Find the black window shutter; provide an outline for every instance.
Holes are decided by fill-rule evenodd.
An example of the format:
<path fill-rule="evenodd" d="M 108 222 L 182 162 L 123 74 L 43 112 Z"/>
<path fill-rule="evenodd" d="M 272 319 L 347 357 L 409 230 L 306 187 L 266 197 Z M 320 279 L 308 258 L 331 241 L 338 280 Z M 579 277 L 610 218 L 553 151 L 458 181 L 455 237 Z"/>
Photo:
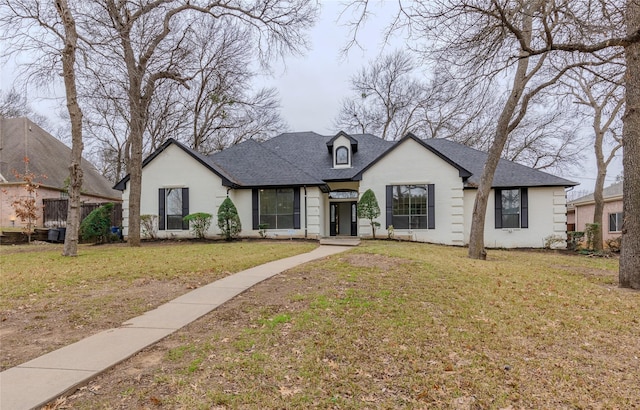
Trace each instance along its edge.
<path fill-rule="evenodd" d="M 295 187 L 293 191 L 294 195 L 294 204 L 293 211 L 294 209 L 293 219 L 294 229 L 300 229 L 301 225 L 300 216 L 301 215 L 300 208 L 300 189 Z"/>
<path fill-rule="evenodd" d="M 258 224 L 259 226 L 259 193 L 258 189 L 253 189 L 252 192 L 252 228 L 253 230 L 257 230 L 259 229 Z"/>
<path fill-rule="evenodd" d="M 158 229 L 161 230 L 165 230 L 165 222 L 166 218 L 165 209 L 165 189 L 161 188 L 159 189 L 158 202 L 159 206 L 158 217 Z"/>
<path fill-rule="evenodd" d="M 501 229 L 502 227 L 502 196 L 501 194 L 502 190 L 500 189 L 495 189 L 495 228 L 497 229 Z"/>
<path fill-rule="evenodd" d="M 528 189 L 526 188 L 521 188 L 521 228 L 528 228 Z"/>
<path fill-rule="evenodd" d="M 386 188 L 386 224 L 385 229 L 392 225 L 393 225 L 393 186 L 391 185 L 387 185 Z"/>
<path fill-rule="evenodd" d="M 427 218 L 428 216 L 427 225 L 427 229 L 435 229 L 435 188 L 434 184 L 427 184 L 427 197 L 428 203 Z"/>
<path fill-rule="evenodd" d="M 183 218 L 188 215 L 189 215 L 189 188 L 182 188 L 182 216 Z M 188 230 L 189 228 L 189 223 L 183 219 L 182 224 L 182 229 L 184 230 Z"/>

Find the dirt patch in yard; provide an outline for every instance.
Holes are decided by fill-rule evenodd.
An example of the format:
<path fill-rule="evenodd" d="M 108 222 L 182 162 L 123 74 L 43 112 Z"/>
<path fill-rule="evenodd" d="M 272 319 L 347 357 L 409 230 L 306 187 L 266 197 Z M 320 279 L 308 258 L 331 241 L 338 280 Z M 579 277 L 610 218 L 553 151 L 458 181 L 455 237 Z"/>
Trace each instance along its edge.
<path fill-rule="evenodd" d="M 2 371 L 106 329 L 117 327 L 134 316 L 152 309 L 192 289 L 196 285 L 177 281 L 163 281 L 140 279 L 133 282 L 112 283 L 108 287 L 97 290 L 78 288 L 75 297 L 70 298 L 68 294 L 49 295 L 45 300 L 37 299 L 24 299 L 16 308 L 0 312 L 0 346 L 0 355 Z"/>

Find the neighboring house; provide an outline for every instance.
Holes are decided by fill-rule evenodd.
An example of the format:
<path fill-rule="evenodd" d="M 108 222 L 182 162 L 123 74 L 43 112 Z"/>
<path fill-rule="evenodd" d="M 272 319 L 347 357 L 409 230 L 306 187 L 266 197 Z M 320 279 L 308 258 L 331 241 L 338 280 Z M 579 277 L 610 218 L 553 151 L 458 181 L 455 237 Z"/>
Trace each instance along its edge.
<path fill-rule="evenodd" d="M 604 209 L 601 223 L 604 241 L 621 236 L 621 232 L 623 211 L 623 191 L 622 193 L 623 184 L 621 181 L 603 189 Z M 588 223 L 593 223 L 595 205 L 593 193 L 568 202 L 568 231 L 580 231 L 584 232 Z"/>
<path fill-rule="evenodd" d="M 237 207 L 242 223 L 242 236 L 258 236 L 260 227 L 266 223 L 268 236 L 318 238 L 332 236 L 371 236 L 370 221 L 357 218 L 357 201 L 367 189 L 372 189 L 381 207 L 379 236 L 384 237 L 390 225 L 395 235 L 418 241 L 455 245 L 468 245 L 474 201 L 481 173 L 487 154 L 445 139 L 422 140 L 410 134 L 396 142 L 389 142 L 369 134 L 351 135 L 341 132 L 334 136 L 324 136 L 311 132 L 282 134 L 263 143 L 250 140 L 209 156 L 202 155 L 173 140 L 169 140 L 143 162 L 141 214 L 158 215 L 158 237 L 186 237 L 190 234 L 181 217 L 194 212 L 207 212 L 216 215 L 219 206 L 228 195 Z M 566 236 L 566 188 L 576 183 L 502 159 L 496 173 L 489 201 L 486 221 L 485 242 L 488 247 L 543 247 L 545 237 L 552 235 Z M 127 228 L 129 181 L 128 175 L 115 186 L 123 191 L 123 214 L 125 235 Z M 219 234 L 218 228 L 213 225 L 208 234 Z"/>
<path fill-rule="evenodd" d="M 43 199 L 56 198 L 54 199 L 67 198 L 67 188 L 69 177 L 69 165 L 71 157 L 71 149 L 27 118 L 0 118 L 0 227 L 22 226 L 21 221 L 17 218 L 12 203 L 16 199 L 27 195 L 24 181 L 15 175 L 30 173 L 35 175 L 35 180 L 40 186 L 37 192 L 36 205 L 41 208 Z M 112 189 L 110 182 L 100 174 L 96 168 L 84 159 L 81 165 L 83 171 L 82 202 L 121 202 L 121 192 Z M 42 216 L 43 212 L 39 211 L 36 226 L 43 227 Z M 28 158 L 28 168 L 25 162 L 25 158 Z"/>

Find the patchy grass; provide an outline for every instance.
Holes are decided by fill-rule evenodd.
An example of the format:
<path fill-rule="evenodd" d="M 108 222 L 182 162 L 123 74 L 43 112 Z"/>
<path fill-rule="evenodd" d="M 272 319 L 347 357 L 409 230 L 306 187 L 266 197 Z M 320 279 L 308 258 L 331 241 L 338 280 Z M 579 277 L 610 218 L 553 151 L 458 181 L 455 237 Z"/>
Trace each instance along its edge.
<path fill-rule="evenodd" d="M 260 284 L 168 338 L 98 377 L 90 385 L 63 400 L 73 408 L 142 408 L 158 404 L 166 408 L 218 409 L 229 408 L 456 408 L 640 408 L 637 383 L 640 378 L 640 293 L 617 289 L 617 260 L 585 258 L 546 252 L 490 251 L 488 262 L 468 260 L 464 249 L 409 243 L 369 242 L 347 253 L 301 266 Z"/>
<path fill-rule="evenodd" d="M 213 242 L 205 243 L 184 242 L 180 243 L 160 242 L 144 244 L 141 248 L 132 248 L 122 245 L 81 246 L 78 257 L 72 258 L 62 257 L 60 245 L 37 245 L 9 246 L 0 248 L 2 255 L 0 266 L 0 320 L 2 324 L 0 331 L 0 369 L 6 369 L 99 331 L 117 326 L 129 319 L 141 314 L 193 289 L 233 273 L 270 261 L 310 251 L 315 248 L 317 244 L 291 241 L 251 241 L 230 243 Z"/>

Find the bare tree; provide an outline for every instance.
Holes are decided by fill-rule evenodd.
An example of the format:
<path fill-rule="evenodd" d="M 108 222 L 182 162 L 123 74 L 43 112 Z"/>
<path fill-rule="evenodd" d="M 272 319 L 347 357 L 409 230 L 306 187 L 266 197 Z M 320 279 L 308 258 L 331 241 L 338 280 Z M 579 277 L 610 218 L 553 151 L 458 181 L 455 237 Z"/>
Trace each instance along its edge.
<path fill-rule="evenodd" d="M 64 46 L 61 52 L 62 65 L 68 113 L 70 117 L 72 140 L 72 149 L 69 168 L 70 176 L 68 192 L 69 194 L 67 220 L 67 233 L 65 237 L 63 252 L 63 256 L 77 256 L 77 249 L 81 219 L 81 192 L 83 177 L 83 172 L 81 166 L 83 146 L 82 127 L 82 111 L 78 102 L 78 96 L 76 85 L 75 67 L 76 63 L 76 50 L 78 46 L 78 35 L 75 20 L 66 0 L 55 0 L 55 7 L 60 17 L 64 30 L 62 39 Z"/>
<path fill-rule="evenodd" d="M 573 67 L 573 59 L 585 59 L 602 63 L 608 59 L 599 53 L 610 54 L 612 48 L 624 48 L 626 64 L 626 107 L 623 130 L 624 202 L 623 243 L 620 265 L 620 286 L 640 289 L 640 259 L 635 256 L 640 253 L 640 134 L 640 2 L 636 0 L 616 1 L 576 0 L 571 2 L 559 0 L 520 1 L 470 0 L 440 0 L 434 2 L 400 3 L 400 10 L 390 29 L 407 28 L 413 31 L 413 36 L 433 35 L 438 49 L 452 53 L 435 53 L 440 59 L 448 55 L 450 63 L 494 76 L 503 70 L 494 68 L 503 56 L 508 58 L 508 67 L 516 66 L 516 74 L 512 86 L 512 92 L 498 121 L 498 131 L 484 171 L 476 200 L 469 255 L 473 258 L 485 258 L 482 234 L 486 202 L 486 188 L 491 186 L 493 164 L 504 143 L 504 130 L 509 131 L 518 105 L 528 101 L 524 88 L 532 77 L 528 65 L 537 72 L 544 68 L 551 68 L 560 74 Z M 350 3 L 352 7 L 360 8 L 362 17 L 353 25 L 353 37 L 357 36 L 358 28 L 368 13 L 369 1 L 363 0 Z M 478 65 L 478 50 L 482 50 L 484 60 Z M 559 54 L 565 62 L 553 62 Z M 522 108 L 517 112 L 526 114 Z M 430 45 L 424 49 L 435 49 Z"/>
<path fill-rule="evenodd" d="M 131 246 L 140 246 L 140 218 L 141 170 L 145 131 L 148 125 L 149 111 L 159 85 L 167 81 L 173 81 L 188 87 L 188 82 L 194 77 L 188 62 L 192 59 L 189 40 L 192 33 L 189 25 L 196 19 L 220 19 L 229 23 L 236 22 L 246 28 L 246 33 L 250 33 L 256 52 L 265 64 L 272 56 L 290 52 L 300 52 L 306 45 L 301 31 L 313 23 L 315 16 L 315 7 L 310 1 L 302 0 L 284 3 L 273 0 L 262 0 L 252 4 L 216 2 L 166 0 L 136 3 L 104 0 L 98 2 L 101 10 L 91 24 L 91 32 L 94 39 L 94 47 L 103 59 L 113 62 L 108 68 L 118 74 L 126 74 L 120 78 L 128 106 L 129 150 L 127 169 L 130 174 L 128 239 Z"/>
<path fill-rule="evenodd" d="M 69 194 L 67 223 L 63 256 L 77 256 L 78 235 L 81 216 L 80 198 L 83 176 L 81 166 L 83 146 L 82 135 L 82 113 L 77 98 L 75 70 L 76 72 L 76 52 L 80 38 L 76 29 L 76 23 L 72 12 L 66 0 L 56 0 L 51 3 L 42 4 L 37 1 L 25 0 L 23 1 L 4 1 L 0 3 L 6 11 L 0 20 L 0 25 L 6 36 L 14 42 L 9 51 L 14 53 L 34 51 L 42 58 L 52 63 L 44 73 L 47 79 L 52 77 L 57 70 L 62 69 L 67 101 L 67 108 L 70 116 L 72 136 L 72 144 L 69 170 L 70 170 L 68 194 Z M 28 71 L 32 75 L 38 71 L 36 65 Z"/>
<path fill-rule="evenodd" d="M 5 118 L 28 117 L 34 122 L 44 129 L 50 128 L 49 120 L 43 115 L 35 111 L 29 103 L 26 97 L 13 88 L 6 92 L 0 91 L 0 117 Z"/>
<path fill-rule="evenodd" d="M 604 208 L 603 190 L 608 167 L 617 153 L 622 147 L 622 137 L 621 116 L 624 110 L 624 91 L 622 76 L 624 72 L 624 65 L 617 65 L 618 70 L 601 73 L 583 69 L 577 69 L 568 75 L 564 82 L 569 88 L 571 95 L 577 103 L 590 110 L 584 115 L 591 119 L 594 134 L 593 147 L 596 159 L 596 179 L 593 192 L 595 204 L 593 222 L 602 225 Z M 594 249 L 603 250 L 603 232 L 605 227 L 601 226 L 599 235 L 595 237 L 593 243 Z"/>

